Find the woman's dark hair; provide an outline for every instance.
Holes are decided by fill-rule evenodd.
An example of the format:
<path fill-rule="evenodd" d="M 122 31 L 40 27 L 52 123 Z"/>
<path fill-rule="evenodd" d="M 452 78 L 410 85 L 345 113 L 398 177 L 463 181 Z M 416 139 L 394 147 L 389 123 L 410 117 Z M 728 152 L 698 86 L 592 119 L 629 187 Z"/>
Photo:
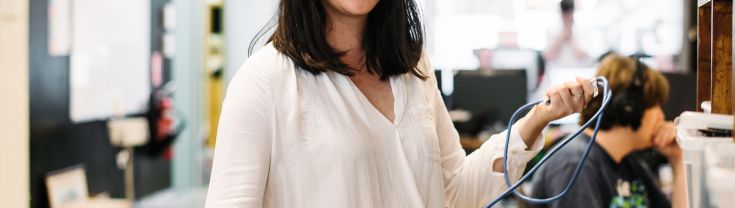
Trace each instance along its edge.
<path fill-rule="evenodd" d="M 384 80 L 392 76 L 410 72 L 423 80 L 428 77 L 418 69 L 417 65 L 422 56 L 424 36 L 418 7 L 414 0 L 380 0 L 368 16 L 362 42 L 365 56 L 363 61 L 369 72 L 379 75 Z M 350 76 L 356 71 L 339 60 L 347 51 L 337 51 L 329 45 L 326 39 L 326 34 L 328 26 L 328 18 L 322 0 L 281 0 L 275 16 L 276 20 L 271 22 L 259 32 L 250 44 L 249 52 L 251 53 L 257 41 L 267 32 L 274 27 L 276 28 L 272 36 L 268 39 L 278 51 L 290 58 L 297 66 L 314 74 L 331 71 Z"/>

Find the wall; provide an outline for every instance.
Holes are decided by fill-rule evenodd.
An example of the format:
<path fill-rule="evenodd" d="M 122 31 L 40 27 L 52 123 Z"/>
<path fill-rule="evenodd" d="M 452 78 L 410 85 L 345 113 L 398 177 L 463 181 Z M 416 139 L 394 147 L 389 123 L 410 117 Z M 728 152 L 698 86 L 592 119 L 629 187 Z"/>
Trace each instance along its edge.
<path fill-rule="evenodd" d="M 86 167 L 90 194 L 107 192 L 114 197 L 124 197 L 123 172 L 115 166 L 115 156 L 120 149 L 110 146 L 105 122 L 99 121 L 83 123 L 71 123 L 69 115 L 69 56 L 59 57 L 48 56 L 47 43 L 47 8 L 48 0 L 30 0 L 30 38 L 29 43 L 30 119 L 30 171 L 31 207 L 48 207 L 47 196 L 43 180 L 48 172 L 83 163 Z M 171 162 L 161 158 L 150 158 L 140 154 L 136 154 L 135 162 L 136 194 L 139 197 L 170 186 Z M 169 0 L 152 0 L 152 50 L 160 50 L 159 35 L 162 31 L 160 9 Z"/>
<path fill-rule="evenodd" d="M 28 27 L 28 0 L 0 0 L 0 47 L 0 85 L 0 133 L 0 207 L 29 207 L 30 193 L 28 183 L 29 162 L 28 143 L 29 136 L 28 131 L 28 59 L 27 55 L 28 47 L 27 43 Z"/>
<path fill-rule="evenodd" d="M 251 41 L 259 30 L 264 27 L 274 14 L 278 0 L 259 0 L 255 1 L 229 0 L 224 0 L 224 13 L 225 53 L 226 58 L 225 73 L 225 83 L 229 83 L 229 81 L 243 63 L 248 58 L 248 48 Z M 262 43 L 270 36 L 266 35 L 261 41 Z M 260 43 L 256 49 L 263 45 Z"/>
<path fill-rule="evenodd" d="M 173 174 L 172 183 L 174 188 L 181 189 L 199 187 L 204 184 L 205 178 L 202 168 L 205 132 L 202 128 L 206 122 L 204 119 L 205 101 L 203 89 L 203 85 L 206 74 L 203 68 L 203 43 L 204 25 L 203 21 L 204 1 L 174 0 L 176 11 L 176 27 L 175 31 L 176 45 L 176 57 L 173 63 L 172 77 L 177 83 L 174 99 L 177 107 L 188 121 L 186 128 L 174 144 Z"/>

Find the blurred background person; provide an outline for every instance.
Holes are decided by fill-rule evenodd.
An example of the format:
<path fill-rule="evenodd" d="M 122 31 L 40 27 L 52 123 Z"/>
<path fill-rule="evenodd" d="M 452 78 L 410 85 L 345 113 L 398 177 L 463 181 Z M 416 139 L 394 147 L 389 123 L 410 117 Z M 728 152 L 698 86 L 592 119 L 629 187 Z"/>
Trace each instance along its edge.
<path fill-rule="evenodd" d="M 571 67 L 581 67 L 588 66 L 592 63 L 590 55 L 588 54 L 580 44 L 578 37 L 579 33 L 575 33 L 574 17 L 575 11 L 575 5 L 574 0 L 562 0 L 559 5 L 560 5 L 562 23 L 562 27 L 558 34 L 553 38 L 552 38 L 549 46 L 544 53 L 547 64 L 551 67 L 562 67 L 566 68 Z"/>

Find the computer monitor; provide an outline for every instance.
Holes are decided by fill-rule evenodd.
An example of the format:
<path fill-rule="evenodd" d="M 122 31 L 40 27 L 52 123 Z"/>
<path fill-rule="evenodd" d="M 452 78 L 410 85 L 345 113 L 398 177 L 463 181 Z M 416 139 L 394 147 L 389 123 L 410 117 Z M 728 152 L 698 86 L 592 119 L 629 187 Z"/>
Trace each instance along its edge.
<path fill-rule="evenodd" d="M 510 117 L 516 110 L 527 102 L 527 80 L 525 70 L 521 69 L 517 70 L 498 70 L 489 75 L 483 74 L 478 71 L 461 71 L 454 76 L 454 88 L 452 96 L 453 109 L 460 109 L 469 111 L 472 115 L 471 124 L 469 128 L 459 128 L 462 133 L 475 134 L 482 130 L 488 126 L 501 122 L 506 126 Z"/>
<path fill-rule="evenodd" d="M 667 120 L 673 120 L 685 111 L 696 111 L 696 74 L 681 74 L 663 73 L 669 82 L 670 90 L 668 100 L 662 105 Z"/>

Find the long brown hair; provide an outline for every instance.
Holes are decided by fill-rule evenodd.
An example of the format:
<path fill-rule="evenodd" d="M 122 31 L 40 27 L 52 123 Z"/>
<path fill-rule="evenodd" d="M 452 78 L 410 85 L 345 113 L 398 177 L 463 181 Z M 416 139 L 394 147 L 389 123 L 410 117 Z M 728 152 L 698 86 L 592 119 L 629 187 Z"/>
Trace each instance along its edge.
<path fill-rule="evenodd" d="M 423 53 L 424 33 L 417 4 L 412 0 L 380 0 L 372 11 L 368 15 L 367 22 L 364 32 L 362 43 L 365 55 L 365 65 L 370 72 L 378 75 L 384 80 L 392 76 L 410 72 L 423 80 L 428 77 L 416 67 Z M 278 51 L 290 58 L 298 67 L 315 74 L 331 71 L 350 76 L 356 71 L 339 60 L 346 52 L 333 49 L 328 43 L 325 36 L 328 24 L 326 12 L 323 5 L 323 0 L 281 0 L 274 20 L 262 29 L 251 42 L 248 52 L 252 53 L 255 43 L 273 27 L 277 28 L 268 40 Z"/>

